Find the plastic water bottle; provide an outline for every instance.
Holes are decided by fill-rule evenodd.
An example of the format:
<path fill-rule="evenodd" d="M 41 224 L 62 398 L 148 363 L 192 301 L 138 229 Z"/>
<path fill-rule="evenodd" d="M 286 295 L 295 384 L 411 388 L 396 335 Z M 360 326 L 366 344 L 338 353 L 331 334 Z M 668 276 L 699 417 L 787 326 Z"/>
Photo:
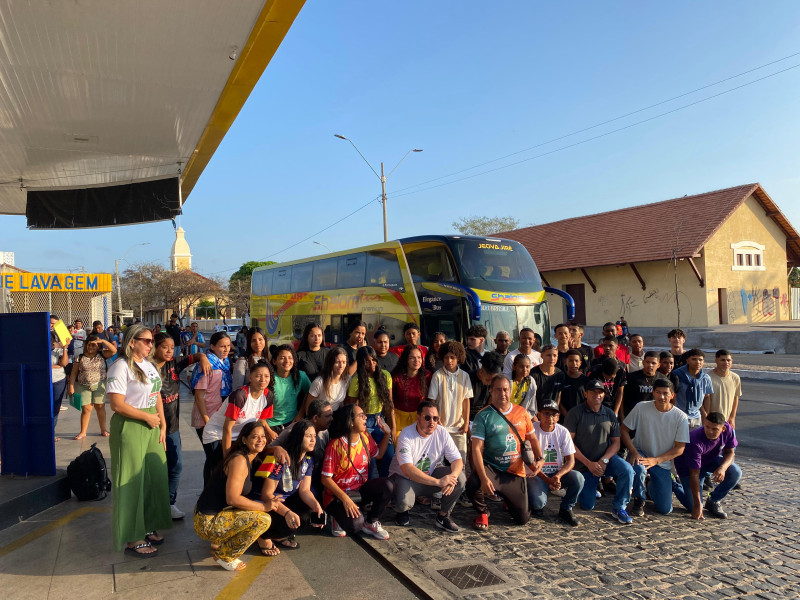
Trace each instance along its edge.
<path fill-rule="evenodd" d="M 288 463 L 284 463 L 281 482 L 283 491 L 287 493 L 291 493 L 293 489 L 293 482 L 290 468 Z"/>

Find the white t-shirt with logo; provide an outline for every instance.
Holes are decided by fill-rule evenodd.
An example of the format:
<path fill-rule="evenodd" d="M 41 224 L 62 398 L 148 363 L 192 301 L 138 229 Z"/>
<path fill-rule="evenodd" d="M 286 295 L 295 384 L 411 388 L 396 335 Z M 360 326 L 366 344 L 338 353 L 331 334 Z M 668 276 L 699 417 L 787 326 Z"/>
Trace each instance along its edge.
<path fill-rule="evenodd" d="M 445 457 L 450 463 L 461 459 L 461 455 L 451 436 L 444 427 L 438 425 L 430 436 L 424 437 L 417 432 L 416 423 L 404 428 L 398 437 L 395 455 L 390 466 L 390 474 L 396 474 L 405 477 L 401 469 L 402 464 L 412 464 L 421 471 L 429 475 L 437 468 Z"/>
<path fill-rule="evenodd" d="M 241 407 L 231 405 L 231 400 L 234 396 L 227 398 L 217 411 L 213 413 L 203 429 L 202 443 L 206 444 L 221 440 L 223 427 L 226 415 L 234 420 L 231 437 L 232 441 L 237 440 L 240 432 L 246 423 L 260 419 L 270 418 L 272 414 L 271 407 L 268 415 L 264 412 L 268 405 L 268 400 L 263 393 L 257 398 L 252 397 L 249 391 L 245 391 L 246 399 Z"/>
<path fill-rule="evenodd" d="M 544 460 L 544 464 L 541 469 L 544 474 L 550 477 L 560 470 L 563 465 L 565 456 L 575 454 L 575 449 L 573 441 L 569 432 L 565 427 L 557 423 L 551 432 L 542 431 L 540 422 L 533 422 L 534 431 L 542 449 Z"/>
<path fill-rule="evenodd" d="M 157 368 L 147 360 L 137 364 L 144 372 L 148 380 L 145 384 L 140 382 L 128 366 L 127 361 L 123 360 L 116 360 L 108 369 L 106 380 L 106 394 L 121 394 L 125 396 L 124 402 L 137 409 L 155 408 L 160 394 L 162 383 Z"/>
<path fill-rule="evenodd" d="M 339 383 L 331 386 L 331 396 L 326 395 L 325 387 L 321 376 L 315 378 L 310 387 L 308 393 L 318 399 L 329 401 L 333 410 L 336 411 L 342 406 L 346 397 L 351 377 L 344 373 L 340 378 Z"/>

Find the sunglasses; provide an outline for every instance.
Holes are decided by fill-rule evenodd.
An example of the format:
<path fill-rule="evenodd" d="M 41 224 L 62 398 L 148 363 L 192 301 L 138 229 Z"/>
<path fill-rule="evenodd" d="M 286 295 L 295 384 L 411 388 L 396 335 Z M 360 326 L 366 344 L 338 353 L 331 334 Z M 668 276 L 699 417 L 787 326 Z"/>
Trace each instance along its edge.
<path fill-rule="evenodd" d="M 439 416 L 424 415 L 424 420 L 429 422 L 431 421 L 435 422 L 439 422 L 440 418 Z"/>
<path fill-rule="evenodd" d="M 153 338 L 152 338 L 135 337 L 134 340 L 140 341 L 148 345 L 152 345 L 153 343 Z"/>

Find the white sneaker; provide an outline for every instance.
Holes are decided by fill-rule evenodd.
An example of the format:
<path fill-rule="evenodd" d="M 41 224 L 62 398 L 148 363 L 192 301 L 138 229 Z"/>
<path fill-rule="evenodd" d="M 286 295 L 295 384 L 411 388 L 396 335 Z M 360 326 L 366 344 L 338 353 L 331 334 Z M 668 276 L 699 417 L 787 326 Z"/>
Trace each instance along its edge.
<path fill-rule="evenodd" d="M 333 537 L 346 537 L 346 531 L 341 528 L 335 519 L 331 518 L 331 533 Z"/>
<path fill-rule="evenodd" d="M 181 519 L 185 517 L 185 513 L 179 509 L 178 509 L 176 505 L 172 504 L 170 506 L 171 517 L 173 520 L 177 520 Z"/>
<path fill-rule="evenodd" d="M 377 539 L 381 540 L 385 540 L 389 539 L 389 534 L 386 530 L 382 528 L 380 521 L 376 521 L 372 523 L 365 522 L 365 523 L 361 530 L 362 533 L 371 535 Z"/>

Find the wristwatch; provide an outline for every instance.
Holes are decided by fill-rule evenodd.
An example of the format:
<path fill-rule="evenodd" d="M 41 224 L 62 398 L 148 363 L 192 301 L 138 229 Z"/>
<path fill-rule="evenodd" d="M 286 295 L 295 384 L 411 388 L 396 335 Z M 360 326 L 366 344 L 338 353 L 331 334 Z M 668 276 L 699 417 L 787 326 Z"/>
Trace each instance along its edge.
<path fill-rule="evenodd" d="M 608 464 L 609 463 L 609 459 L 605 458 L 602 458 L 601 460 L 604 464 Z"/>

